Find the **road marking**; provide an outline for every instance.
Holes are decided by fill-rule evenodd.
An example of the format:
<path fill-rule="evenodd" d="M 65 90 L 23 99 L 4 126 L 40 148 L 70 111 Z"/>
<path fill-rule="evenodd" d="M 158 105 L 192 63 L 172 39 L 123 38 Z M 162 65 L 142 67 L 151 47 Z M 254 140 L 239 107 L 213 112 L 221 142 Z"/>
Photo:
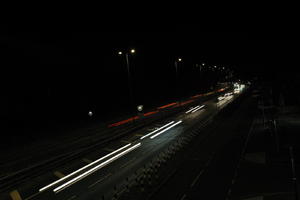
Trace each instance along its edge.
<path fill-rule="evenodd" d="M 184 200 L 186 198 L 186 194 L 184 194 L 181 198 L 180 200 Z"/>
<path fill-rule="evenodd" d="M 206 162 L 205 166 L 208 167 L 211 161 L 211 159 L 210 159 Z"/>
<path fill-rule="evenodd" d="M 90 188 L 101 182 L 105 179 L 112 175 L 112 173 L 110 173 L 108 174 L 95 182 L 92 184 L 87 187 Z"/>
<path fill-rule="evenodd" d="M 16 190 L 14 190 L 10 192 L 10 196 L 12 199 L 13 200 L 22 200 L 22 199 L 18 191 Z"/>
<path fill-rule="evenodd" d="M 109 152 L 113 152 L 114 150 L 115 149 L 108 148 L 104 148 L 102 149 Z"/>
<path fill-rule="evenodd" d="M 125 192 L 126 190 L 126 188 L 123 188 L 119 193 L 118 191 L 118 195 L 119 195 Z"/>
<path fill-rule="evenodd" d="M 40 194 L 39 193 L 35 193 L 31 195 L 30 196 L 25 198 L 24 200 L 30 200 L 36 196 Z"/>
<path fill-rule="evenodd" d="M 77 197 L 78 196 L 74 195 L 69 198 L 66 200 L 71 200 Z"/>
<path fill-rule="evenodd" d="M 55 171 L 54 174 L 56 176 L 59 178 L 63 178 L 65 175 L 62 173 L 58 171 Z"/>
<path fill-rule="evenodd" d="M 191 185 L 189 186 L 192 187 L 196 184 L 196 183 L 204 171 L 205 170 L 201 170 L 200 172 L 193 181 Z"/>
<path fill-rule="evenodd" d="M 82 159 L 82 160 L 87 163 L 89 163 L 94 162 L 92 160 L 85 158 Z"/>
<path fill-rule="evenodd" d="M 122 165 L 121 164 L 120 168 L 124 168 L 125 167 L 132 162 L 132 161 L 136 159 L 136 157 L 133 158 Z"/>

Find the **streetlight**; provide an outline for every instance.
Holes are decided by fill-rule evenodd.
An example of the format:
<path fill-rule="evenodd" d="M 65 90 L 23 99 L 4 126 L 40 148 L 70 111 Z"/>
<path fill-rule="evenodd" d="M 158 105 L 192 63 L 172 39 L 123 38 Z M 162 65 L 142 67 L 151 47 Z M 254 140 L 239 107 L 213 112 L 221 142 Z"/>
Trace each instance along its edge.
<path fill-rule="evenodd" d="M 176 79 L 177 81 L 178 73 L 178 62 L 182 62 L 182 59 L 181 58 L 177 58 L 179 59 L 175 60 L 175 64 L 174 62 L 176 73 Z"/>
<path fill-rule="evenodd" d="M 129 56 L 130 54 L 134 54 L 136 52 L 135 49 L 132 49 L 128 52 L 126 52 L 124 53 L 126 62 L 127 71 L 128 81 L 128 85 L 129 91 L 130 101 L 132 105 L 133 106 L 134 106 L 133 91 L 131 81 L 130 67 Z M 123 53 L 124 52 L 120 51 L 119 50 L 118 55 L 122 56 L 120 55 L 123 55 Z"/>
<path fill-rule="evenodd" d="M 179 98 L 178 89 L 178 63 L 181 62 L 182 62 L 182 58 L 177 58 L 179 59 L 176 59 L 174 63 L 176 74 L 176 94 L 177 98 Z M 180 101 L 179 99 L 179 103 L 180 105 Z"/>
<path fill-rule="evenodd" d="M 178 62 L 182 62 L 182 58 L 177 58 L 179 59 L 175 60 L 175 65 L 176 73 L 176 77 L 178 74 L 178 68 L 177 70 L 178 66 Z"/>

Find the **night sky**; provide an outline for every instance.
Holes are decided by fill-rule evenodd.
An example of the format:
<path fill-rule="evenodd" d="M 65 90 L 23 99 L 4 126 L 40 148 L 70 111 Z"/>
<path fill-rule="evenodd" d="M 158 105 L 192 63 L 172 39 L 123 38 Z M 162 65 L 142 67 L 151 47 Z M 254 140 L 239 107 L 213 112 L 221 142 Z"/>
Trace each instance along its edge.
<path fill-rule="evenodd" d="M 207 77 L 203 78 L 203 82 L 199 81 L 199 74 L 194 65 L 202 62 L 212 65 L 224 66 L 235 71 L 238 78 L 245 80 L 253 80 L 253 77 L 259 77 L 264 80 L 269 80 L 277 88 L 290 87 L 292 92 L 299 83 L 299 43 L 295 33 L 290 32 L 280 33 L 275 31 L 263 32 L 259 30 L 240 32 L 227 30 L 221 31 L 214 31 L 202 30 L 200 24 L 179 24 L 166 28 L 150 28 L 130 30 L 122 27 L 107 28 L 100 25 L 96 28 L 87 26 L 69 26 L 59 25 L 12 28 L 8 27 L 0 34 L 1 64 L 1 118 L 10 125 L 18 123 L 28 127 L 40 124 L 39 128 L 50 127 L 52 122 L 71 122 L 81 119 L 88 119 L 87 112 L 92 109 L 99 120 L 104 120 L 126 112 L 130 106 L 128 92 L 127 74 L 124 57 L 118 56 L 117 51 L 127 51 L 131 48 L 136 48 L 136 54 L 130 58 L 134 99 L 135 105 L 142 104 L 149 107 L 174 100 L 175 96 L 175 77 L 174 60 L 180 56 L 184 61 L 180 68 L 180 93 L 182 97 L 202 92 L 207 90 Z"/>

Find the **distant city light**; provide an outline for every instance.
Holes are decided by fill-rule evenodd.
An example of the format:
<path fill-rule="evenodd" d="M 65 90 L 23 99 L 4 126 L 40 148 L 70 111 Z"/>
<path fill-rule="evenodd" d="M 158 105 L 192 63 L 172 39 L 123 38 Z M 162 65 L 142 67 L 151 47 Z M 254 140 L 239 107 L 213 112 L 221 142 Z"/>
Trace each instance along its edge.
<path fill-rule="evenodd" d="M 178 58 L 178 61 L 181 62 L 183 60 L 180 58 Z"/>
<path fill-rule="evenodd" d="M 131 49 L 130 53 L 131 51 L 131 53 L 135 53 L 135 49 Z"/>
<path fill-rule="evenodd" d="M 92 117 L 93 113 L 92 111 L 89 111 L 88 114 L 89 117 Z"/>
<path fill-rule="evenodd" d="M 122 55 L 122 52 L 120 51 L 117 53 L 120 55 Z"/>

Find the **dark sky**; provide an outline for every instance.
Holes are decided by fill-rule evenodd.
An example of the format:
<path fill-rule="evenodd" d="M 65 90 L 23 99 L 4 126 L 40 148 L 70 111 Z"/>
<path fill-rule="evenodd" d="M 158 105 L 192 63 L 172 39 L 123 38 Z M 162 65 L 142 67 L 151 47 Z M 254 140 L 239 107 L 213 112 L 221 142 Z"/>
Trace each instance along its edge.
<path fill-rule="evenodd" d="M 235 70 L 241 78 L 250 79 L 254 76 L 260 76 L 273 80 L 278 83 L 298 79 L 299 75 L 298 71 L 299 43 L 296 33 L 292 32 L 267 31 L 255 30 L 238 32 L 227 30 L 214 31 L 202 30 L 200 24 L 176 24 L 171 26 L 159 27 L 127 28 L 123 26 L 108 27 L 100 25 L 96 26 L 75 24 L 65 26 L 61 24 L 55 25 L 8 27 L 0 36 L 2 69 L 3 104 L 3 110 L 15 118 L 19 118 L 39 112 L 44 113 L 51 113 L 53 109 L 73 111 L 78 109 L 75 115 L 85 115 L 90 108 L 105 113 L 114 106 L 121 108 L 128 106 L 128 92 L 127 77 L 124 59 L 116 55 L 119 50 L 136 49 L 136 55 L 130 59 L 135 98 L 135 104 L 152 104 L 174 98 L 175 82 L 174 59 L 180 56 L 184 61 L 181 70 L 182 89 L 187 95 L 199 92 L 196 72 L 192 65 L 203 62 L 213 65 L 225 66 Z M 48 115 L 43 115 L 46 119 Z"/>

